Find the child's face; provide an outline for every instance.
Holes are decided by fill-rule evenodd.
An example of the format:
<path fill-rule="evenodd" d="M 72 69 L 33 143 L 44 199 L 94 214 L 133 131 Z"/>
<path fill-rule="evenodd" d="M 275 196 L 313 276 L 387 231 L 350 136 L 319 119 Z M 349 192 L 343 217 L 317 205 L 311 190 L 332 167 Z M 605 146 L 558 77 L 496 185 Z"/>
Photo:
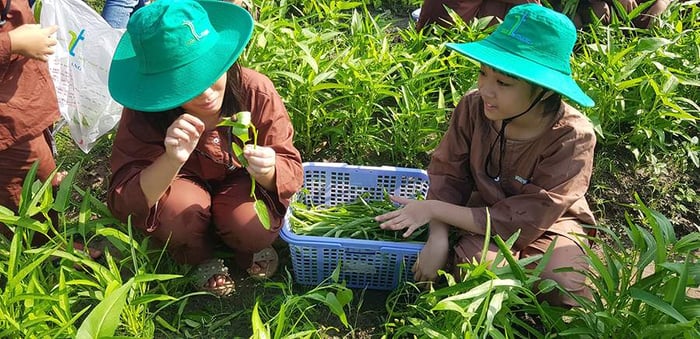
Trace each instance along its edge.
<path fill-rule="evenodd" d="M 214 127 L 218 121 L 219 113 L 221 109 L 224 97 L 224 93 L 227 79 L 226 73 L 224 73 L 218 80 L 202 93 L 190 101 L 182 105 L 182 108 L 187 112 L 199 118 L 208 125 L 205 128 L 210 129 Z M 209 126 L 211 121 L 212 126 Z"/>
<path fill-rule="evenodd" d="M 488 119 L 493 120 L 503 120 L 517 115 L 528 109 L 537 93 L 531 84 L 523 80 L 507 75 L 492 68 L 486 65 L 482 65 L 478 77 L 478 88 L 484 103 L 484 112 Z"/>

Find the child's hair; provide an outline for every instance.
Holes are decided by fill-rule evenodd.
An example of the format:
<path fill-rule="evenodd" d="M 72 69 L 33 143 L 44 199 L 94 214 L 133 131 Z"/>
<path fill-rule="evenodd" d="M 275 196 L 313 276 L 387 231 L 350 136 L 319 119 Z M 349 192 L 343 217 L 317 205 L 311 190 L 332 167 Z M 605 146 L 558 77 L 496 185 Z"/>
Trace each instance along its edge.
<path fill-rule="evenodd" d="M 224 95 L 224 99 L 221 107 L 220 116 L 225 117 L 229 117 L 240 111 L 248 110 L 250 108 L 244 106 L 242 86 L 241 66 L 236 62 L 226 71 L 227 78 Z M 156 129 L 164 133 L 171 124 L 181 115 L 185 113 L 181 106 L 169 110 L 158 112 L 146 112 L 136 111 L 144 116 L 150 125 Z"/>

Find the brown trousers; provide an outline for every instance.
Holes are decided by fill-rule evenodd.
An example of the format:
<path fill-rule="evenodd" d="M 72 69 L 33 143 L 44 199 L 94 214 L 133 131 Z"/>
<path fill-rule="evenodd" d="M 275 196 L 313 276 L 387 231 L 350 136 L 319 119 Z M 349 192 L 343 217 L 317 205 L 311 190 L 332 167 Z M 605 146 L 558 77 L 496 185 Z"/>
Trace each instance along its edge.
<path fill-rule="evenodd" d="M 422 5 L 420 15 L 416 26 L 417 30 L 431 23 L 436 23 L 444 26 L 448 26 L 452 24 L 452 20 L 447 12 L 446 8 L 453 10 L 458 15 L 467 23 L 474 18 L 480 18 L 490 16 L 501 19 L 503 19 L 507 12 L 515 5 L 527 3 L 540 3 L 539 0 L 486 1 L 482 0 L 424 0 Z M 499 22 L 495 18 L 491 23 L 492 24 Z"/>
<path fill-rule="evenodd" d="M 602 24 L 606 25 L 610 24 L 612 15 L 616 9 L 612 0 L 590 0 L 580 2 L 576 15 L 573 19 L 577 27 L 589 24 L 596 20 L 600 20 Z M 647 2 L 655 2 L 651 6 L 634 19 L 632 21 L 635 27 L 644 28 L 648 28 L 652 24 L 654 19 L 665 11 L 671 0 L 618 0 L 626 12 L 630 13 L 640 5 Z M 555 0 L 549 1 L 556 10 L 561 9 L 561 1 Z"/>
<path fill-rule="evenodd" d="M 30 140 L 14 145 L 7 149 L 0 151 L 0 205 L 4 206 L 16 212 L 19 205 L 23 183 L 26 176 L 34 163 L 39 161 L 39 165 L 37 173 L 37 178 L 43 181 L 47 179 L 56 166 L 52 151 L 50 130 L 46 129 L 44 133 Z M 0 224 L 0 232 L 8 238 L 12 238 L 12 233 L 7 226 Z"/>
<path fill-rule="evenodd" d="M 251 266 L 253 254 L 271 245 L 278 236 L 282 221 L 281 217 L 270 214 L 272 228 L 268 230 L 264 229 L 254 210 L 254 200 L 250 197 L 251 179 L 247 176 L 237 176 L 229 182 L 206 190 L 203 185 L 186 178 L 177 178 L 171 185 L 167 196 L 161 199 L 156 209 L 155 228 L 148 232 L 141 226 L 143 231 L 162 244 L 167 244 L 168 251 L 178 263 L 195 265 L 214 257 L 214 249 L 222 243 L 234 252 L 236 262 L 242 269 Z M 258 199 L 262 195 L 257 193 Z"/>
<path fill-rule="evenodd" d="M 572 294 L 590 299 L 592 297 L 590 289 L 586 283 L 585 276 L 575 271 L 584 271 L 589 267 L 585 259 L 586 255 L 579 243 L 571 236 L 565 236 L 552 232 L 546 232 L 526 248 L 519 251 L 513 251 L 513 255 L 518 259 L 540 254 L 544 254 L 552 242 L 554 242 L 553 251 L 549 261 L 540 275 L 540 279 L 550 279 L 556 281 L 559 285 Z M 463 232 L 457 243 L 454 247 L 453 268 L 452 274 L 456 277 L 461 277 L 457 264 L 480 260 L 485 236 L 473 234 L 469 232 Z M 540 297 L 553 305 L 573 307 L 578 305 L 574 299 L 555 290 Z M 468 207 L 479 207 L 485 205 L 478 192 L 473 192 L 467 204 Z M 491 241 L 484 261 L 494 261 L 500 249 Z M 574 271 L 560 272 L 554 272 L 557 268 L 572 267 Z M 582 227 L 580 233 L 585 233 Z"/>
<path fill-rule="evenodd" d="M 571 267 L 577 271 L 585 271 L 588 267 L 583 250 L 574 240 L 554 233 L 547 232 L 527 248 L 513 253 L 516 258 L 523 258 L 539 254 L 544 254 L 550 243 L 554 242 L 553 252 L 545 268 L 540 275 L 540 279 L 550 279 L 555 281 L 562 287 L 573 294 L 591 299 L 591 292 L 585 281 L 585 276 L 576 272 L 554 272 L 557 268 Z M 458 264 L 480 259 L 485 237 L 481 235 L 465 234 L 459 240 L 454 249 L 455 251 L 454 262 Z M 572 298 L 555 290 L 541 297 L 552 305 L 563 306 L 577 306 L 577 302 Z M 490 242 L 485 261 L 493 261 L 499 251 L 498 247 Z M 460 276 L 456 264 L 453 275 Z"/>

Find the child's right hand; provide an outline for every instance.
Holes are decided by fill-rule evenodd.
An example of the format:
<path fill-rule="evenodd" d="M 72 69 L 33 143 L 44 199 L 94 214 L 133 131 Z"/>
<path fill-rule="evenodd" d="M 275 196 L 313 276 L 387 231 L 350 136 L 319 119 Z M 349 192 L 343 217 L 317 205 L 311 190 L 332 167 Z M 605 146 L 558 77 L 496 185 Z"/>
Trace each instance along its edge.
<path fill-rule="evenodd" d="M 54 53 L 54 47 L 58 42 L 53 36 L 59 27 L 55 25 L 43 28 L 38 24 L 24 24 L 14 29 L 8 33 L 11 43 L 12 53 L 20 54 L 27 57 L 43 61 L 47 61 L 49 55 Z"/>
<path fill-rule="evenodd" d="M 192 115 L 185 113 L 177 118 L 169 127 L 166 132 L 164 143 L 166 150 L 166 155 L 171 159 L 175 161 L 177 165 L 180 165 L 187 161 L 187 160 L 196 147 L 202 134 L 205 129 L 205 124 L 198 118 Z"/>

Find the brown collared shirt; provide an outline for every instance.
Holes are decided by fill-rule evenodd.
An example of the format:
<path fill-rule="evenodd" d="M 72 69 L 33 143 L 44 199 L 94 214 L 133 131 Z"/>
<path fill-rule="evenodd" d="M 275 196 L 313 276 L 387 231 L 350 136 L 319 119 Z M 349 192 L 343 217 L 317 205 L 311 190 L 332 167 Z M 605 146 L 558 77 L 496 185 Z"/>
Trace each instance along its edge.
<path fill-rule="evenodd" d="M 244 104 L 251 113 L 251 121 L 258 131 L 258 144 L 273 148 L 276 153 L 276 192 L 266 192 L 264 199 L 271 208 L 271 212 L 283 217 L 289 203 L 289 199 L 302 186 L 303 178 L 300 154 L 293 144 L 293 126 L 281 98 L 268 77 L 251 69 L 241 68 Z M 165 132 L 156 129 L 144 119 L 144 114 L 124 109 L 112 148 L 111 163 L 112 174 L 108 196 L 108 203 L 114 215 L 123 220 L 132 215 L 135 223 L 148 223 L 156 213 L 155 208 L 149 208 L 140 185 L 140 172 L 165 152 L 164 140 Z M 191 178 L 199 183 L 208 183 L 225 182 L 232 176 L 250 176 L 232 156 L 230 127 L 219 127 L 214 130 L 204 132 L 195 150 L 181 169 L 178 175 Z"/>
<path fill-rule="evenodd" d="M 38 136 L 58 119 L 59 115 L 58 105 L 55 90 L 49 71 L 47 63 L 20 55 L 11 53 L 12 48 L 8 32 L 24 24 L 35 24 L 34 18 L 27 1 L 12 1 L 7 21 L 0 29 L 0 152 L 18 143 L 25 142 Z M 6 0 L 1 0 L 3 7 L 7 5 Z"/>
<path fill-rule="evenodd" d="M 475 191 L 480 199 L 479 206 L 488 206 L 492 232 L 506 239 L 520 229 L 521 233 L 515 245 L 516 249 L 522 249 L 548 231 L 569 236 L 570 232 L 582 233 L 582 225 L 594 225 L 595 220 L 585 198 L 591 176 L 596 139 L 592 125 L 580 112 L 563 102 L 551 127 L 539 136 L 528 140 L 513 140 L 507 139 L 505 153 L 501 155 L 497 144 L 491 156 L 502 161 L 502 171 L 498 182 L 488 176 L 484 169 L 486 158 L 498 132 L 483 111 L 483 102 L 477 90 L 464 96 L 453 112 L 448 130 L 433 154 L 428 170 L 430 178 L 429 198 L 465 206 Z M 475 222 L 485 228 L 486 222 L 486 207 L 474 208 Z"/>

